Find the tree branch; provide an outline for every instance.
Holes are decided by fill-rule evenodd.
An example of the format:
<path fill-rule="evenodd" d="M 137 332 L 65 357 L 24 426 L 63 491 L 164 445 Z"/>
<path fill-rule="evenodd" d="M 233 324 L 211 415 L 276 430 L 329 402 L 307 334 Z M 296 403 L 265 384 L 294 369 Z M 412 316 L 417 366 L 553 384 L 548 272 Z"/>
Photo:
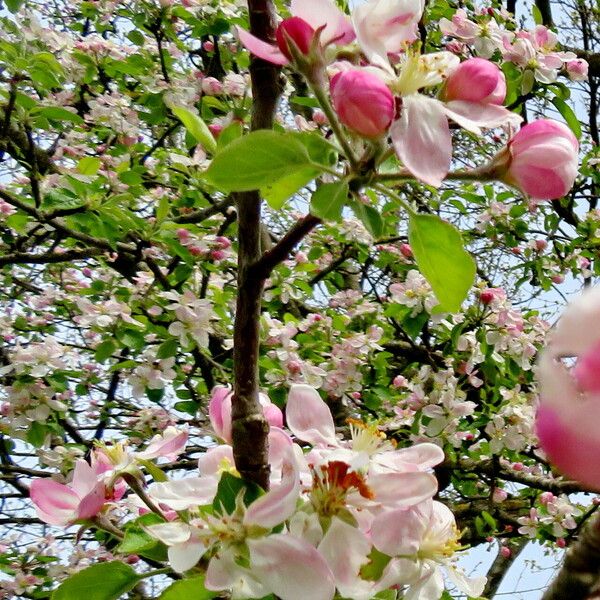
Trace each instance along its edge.
<path fill-rule="evenodd" d="M 600 579 L 600 515 L 597 515 L 584 531 L 578 541 L 570 547 L 566 554 L 565 560 L 558 574 L 544 595 L 542 600 L 583 600 L 595 591 Z"/>
<path fill-rule="evenodd" d="M 232 423 L 233 451 L 236 467 L 243 477 L 267 489 L 269 484 L 268 443 L 267 438 L 269 429 L 258 400 L 259 385 L 258 380 L 259 337 L 261 304 L 264 279 L 256 276 L 250 267 L 261 258 L 260 236 L 261 216 L 261 200 L 258 190 L 236 194 L 235 198 L 238 212 L 239 245 L 238 252 L 238 291 L 234 333 L 234 393 L 232 403 Z M 252 130 L 272 127 L 277 103 L 281 90 L 279 82 L 279 68 L 253 56 L 250 68 L 253 93 Z M 250 32 L 267 43 L 274 41 L 276 26 L 275 12 L 272 0 L 249 0 Z"/>

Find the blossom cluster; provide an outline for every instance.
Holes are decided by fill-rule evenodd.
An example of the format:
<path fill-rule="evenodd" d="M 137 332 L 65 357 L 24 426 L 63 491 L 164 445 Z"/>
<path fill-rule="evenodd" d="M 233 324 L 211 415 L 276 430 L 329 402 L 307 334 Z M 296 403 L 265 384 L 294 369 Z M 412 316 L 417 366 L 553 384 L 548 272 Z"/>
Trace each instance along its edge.
<path fill-rule="evenodd" d="M 461 549 L 453 514 L 442 502 L 433 499 L 438 487 L 431 470 L 445 458 L 440 447 L 426 443 L 398 450 L 376 426 L 350 420 L 350 441 L 339 439 L 329 408 L 314 389 L 306 385 L 293 385 L 286 403 L 287 429 L 283 429 L 283 413 L 264 396 L 260 399 L 269 424 L 270 491 L 255 493 L 240 478 L 234 466 L 232 448 L 226 443 L 210 449 L 198 459 L 199 475 L 152 483 L 135 502 L 130 494 L 125 500 L 129 507 L 143 506 L 142 501 L 155 511 L 160 521 L 143 527 L 147 534 L 167 546 L 169 563 L 176 573 L 198 568 L 201 558 L 206 566 L 205 586 L 210 590 L 230 592 L 234 598 L 262 597 L 272 592 L 285 600 L 294 600 L 306 597 L 329 600 L 337 593 L 346 598 L 364 600 L 385 589 L 403 587 L 409 597 L 439 599 L 444 589 L 441 567 L 461 590 L 473 597 L 481 594 L 486 578 L 468 579 L 454 563 L 454 554 Z M 93 451 L 91 465 L 80 458 L 68 485 L 47 479 L 33 480 L 30 496 L 42 521 L 62 527 L 77 522 L 92 522 L 102 528 L 120 504 L 124 509 L 126 482 L 138 493 L 143 480 L 143 462 L 162 456 L 172 461 L 186 447 L 187 433 L 170 427 L 142 452 L 130 453 L 124 445 L 104 446 Z M 231 390 L 221 387 L 214 390 L 208 411 L 217 437 L 228 443 L 231 439 Z M 238 490 L 233 496 L 224 494 L 225 487 Z"/>

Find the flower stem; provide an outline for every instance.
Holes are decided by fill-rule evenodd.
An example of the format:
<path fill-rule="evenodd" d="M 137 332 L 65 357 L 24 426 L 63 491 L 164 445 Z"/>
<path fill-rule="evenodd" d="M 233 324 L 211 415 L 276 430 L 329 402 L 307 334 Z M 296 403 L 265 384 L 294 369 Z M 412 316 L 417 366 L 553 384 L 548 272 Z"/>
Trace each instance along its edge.
<path fill-rule="evenodd" d="M 340 144 L 353 170 L 358 170 L 359 163 L 338 119 L 336 114 L 321 83 L 309 77 L 307 80 L 309 87 L 315 96 L 327 118 L 336 138 Z"/>

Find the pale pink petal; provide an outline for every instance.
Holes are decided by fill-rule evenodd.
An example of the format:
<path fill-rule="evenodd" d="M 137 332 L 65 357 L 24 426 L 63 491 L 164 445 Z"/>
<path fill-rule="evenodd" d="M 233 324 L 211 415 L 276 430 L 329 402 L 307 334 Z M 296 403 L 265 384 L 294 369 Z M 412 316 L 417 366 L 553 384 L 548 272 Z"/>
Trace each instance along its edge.
<path fill-rule="evenodd" d="M 438 445 L 430 443 L 419 443 L 408 448 L 400 449 L 394 452 L 398 459 L 405 463 L 413 464 L 420 470 L 429 469 L 441 463 L 445 459 L 444 451 Z"/>
<path fill-rule="evenodd" d="M 556 327 L 550 334 L 550 346 L 552 354 L 556 356 L 569 356 L 582 355 L 593 348 L 600 338 L 600 286 L 587 289 L 579 296 L 569 303 L 567 308 L 560 318 Z"/>
<path fill-rule="evenodd" d="M 280 484 L 253 502 L 248 508 L 244 517 L 244 526 L 256 525 L 270 529 L 282 523 L 290 517 L 295 510 L 300 491 L 300 484 L 298 468 L 296 462 L 293 448 L 289 445 L 282 470 L 282 479 Z"/>
<path fill-rule="evenodd" d="M 82 498 L 95 488 L 98 482 L 98 471 L 94 469 L 83 459 L 79 459 L 76 463 L 71 484 L 69 485 L 77 495 Z"/>
<path fill-rule="evenodd" d="M 235 463 L 234 462 L 232 446 L 223 444 L 209 449 L 198 458 L 198 466 L 200 474 L 204 476 L 213 475 L 217 475 L 224 466 L 229 466 L 234 467 Z"/>
<path fill-rule="evenodd" d="M 478 134 L 481 132 L 480 128 L 494 128 L 506 125 L 517 127 L 523 118 L 503 107 L 493 104 L 487 104 L 462 101 L 452 101 L 445 104 L 445 112 L 448 117 L 464 128 Z"/>
<path fill-rule="evenodd" d="M 437 491 L 437 480 L 432 474 L 420 472 L 411 472 L 407 473 L 383 473 L 370 475 L 368 479 L 369 486 L 374 493 L 376 502 L 389 507 L 411 506 L 432 498 Z"/>
<path fill-rule="evenodd" d="M 390 132 L 396 153 L 405 166 L 414 176 L 428 184 L 438 187 L 447 174 L 450 167 L 452 152 L 452 140 L 443 104 L 438 100 L 419 94 L 413 94 L 404 97 L 402 102 L 401 117 L 392 124 Z"/>
<path fill-rule="evenodd" d="M 331 43 L 342 44 L 347 44 L 354 40 L 355 34 L 349 16 L 345 15 L 335 4 L 332 0 L 291 0 L 291 4 L 290 11 L 293 16 L 300 17 L 316 30 L 324 26 L 324 29 L 321 35 L 321 40 L 324 45 Z"/>
<path fill-rule="evenodd" d="M 337 445 L 334 422 L 329 408 L 314 388 L 303 384 L 294 384 L 290 390 L 286 406 L 286 419 L 289 429 L 301 440 L 312 444 Z"/>
<path fill-rule="evenodd" d="M 387 510 L 376 516 L 372 524 L 371 537 L 373 543 L 378 550 L 390 556 L 403 555 L 412 555 L 417 552 L 428 526 L 431 512 L 431 502 L 424 502 L 416 506 Z"/>
<path fill-rule="evenodd" d="M 36 479 L 31 483 L 30 490 L 30 497 L 35 506 L 39 516 L 44 522 L 54 525 L 65 525 L 72 521 L 76 518 L 76 510 L 80 501 L 79 497 L 67 486 L 54 481 L 50 479 Z"/>
<path fill-rule="evenodd" d="M 178 431 L 175 427 L 168 427 L 163 434 L 154 436 L 147 448 L 138 454 L 141 458 L 149 459 L 163 457 L 174 460 L 184 451 L 188 438 L 188 431 Z"/>
<path fill-rule="evenodd" d="M 253 576 L 250 571 L 238 565 L 232 552 L 228 551 L 224 551 L 211 559 L 208 566 L 204 583 L 206 588 L 213 591 L 232 590 L 232 594 L 234 598 L 263 598 L 269 594 L 269 590 Z"/>
<path fill-rule="evenodd" d="M 175 572 L 182 573 L 196 566 L 196 565 L 206 550 L 205 544 L 197 540 L 191 539 L 186 542 L 174 545 L 168 548 L 168 555 L 169 563 Z"/>
<path fill-rule="evenodd" d="M 369 561 L 368 556 L 371 550 L 371 544 L 363 532 L 333 516 L 330 526 L 318 547 L 318 551 L 324 558 L 332 572 L 339 592 L 342 597 L 354 598 L 362 597 L 368 600 L 374 595 L 373 582 L 362 581 L 359 576 L 361 566 Z"/>
<path fill-rule="evenodd" d="M 362 51 L 373 64 L 384 65 L 387 61 L 387 54 L 401 51 L 405 43 L 416 39 L 417 25 L 424 8 L 424 3 L 420 0 L 373 0 L 369 2 L 362 3 L 354 8 L 352 17 L 358 41 Z"/>
<path fill-rule="evenodd" d="M 461 591 L 471 598 L 477 598 L 481 596 L 485 587 L 487 580 L 486 576 L 482 576 L 470 578 L 466 576 L 464 572 L 460 569 L 449 564 L 446 571 L 451 582 Z"/>
<path fill-rule="evenodd" d="M 148 492 L 152 499 L 175 510 L 185 510 L 211 504 L 216 494 L 218 483 L 218 477 L 214 476 L 207 476 L 203 477 L 189 477 L 179 480 L 153 483 L 149 487 Z"/>
<path fill-rule="evenodd" d="M 436 600 L 440 598 L 444 590 L 444 580 L 441 571 L 434 562 L 429 562 L 425 567 L 420 581 L 416 584 L 411 586 L 404 595 L 404 600 Z"/>
<path fill-rule="evenodd" d="M 335 594 L 335 585 L 333 575 L 324 559 L 316 549 L 306 541 L 287 534 L 276 534 L 265 538 L 255 539 L 249 539 L 247 543 L 250 550 L 251 570 L 269 591 L 284 600 L 332 600 Z"/>
<path fill-rule="evenodd" d="M 149 534 L 168 546 L 172 546 L 185 543 L 190 540 L 192 532 L 191 527 L 185 523 L 181 522 L 171 522 L 169 523 L 162 523 L 145 527 L 145 529 Z"/>
<path fill-rule="evenodd" d="M 292 446 L 293 440 L 287 432 L 280 428 L 271 426 L 268 436 L 269 450 L 269 463 L 272 469 L 277 469 L 280 467 L 288 448 Z"/>
<path fill-rule="evenodd" d="M 290 62 L 277 47 L 266 42 L 256 37 L 250 33 L 239 27 L 236 27 L 237 34 L 240 41 L 245 48 L 254 55 L 268 62 L 278 65 L 286 65 Z"/>

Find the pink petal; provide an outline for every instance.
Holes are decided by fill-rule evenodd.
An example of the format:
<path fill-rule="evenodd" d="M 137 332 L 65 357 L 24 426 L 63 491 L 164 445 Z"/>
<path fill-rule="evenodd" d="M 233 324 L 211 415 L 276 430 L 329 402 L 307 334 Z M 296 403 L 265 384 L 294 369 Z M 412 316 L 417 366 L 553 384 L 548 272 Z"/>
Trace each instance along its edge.
<path fill-rule="evenodd" d="M 179 454 L 183 452 L 187 443 L 188 435 L 188 431 L 179 431 L 174 427 L 168 427 L 164 434 L 155 436 L 146 449 L 139 455 L 147 459 L 162 457 L 168 458 L 170 460 L 175 460 Z"/>
<path fill-rule="evenodd" d="M 76 519 L 76 510 L 79 504 L 79 497 L 68 487 L 50 479 L 36 479 L 31 483 L 30 490 L 30 497 L 35 506 L 41 520 L 52 525 L 65 525 Z"/>
<path fill-rule="evenodd" d="M 176 511 L 189 509 L 210 504 L 213 500 L 217 490 L 218 482 L 218 478 L 214 476 L 208 476 L 204 477 L 188 477 L 183 479 L 165 482 L 159 482 L 151 484 L 149 488 L 149 495 L 157 502 L 165 505 Z"/>
<path fill-rule="evenodd" d="M 355 34 L 349 17 L 342 12 L 335 4 L 332 0 L 291 0 L 291 4 L 290 11 L 292 15 L 301 18 L 309 24 L 316 30 L 324 26 L 324 29 L 321 35 L 321 40 L 324 46 L 330 43 L 343 44 L 347 44 L 354 40 Z"/>
<path fill-rule="evenodd" d="M 410 471 L 421 471 L 429 469 L 444 461 L 444 451 L 438 446 L 431 443 L 421 443 L 408 448 L 400 449 L 393 451 L 376 454 L 372 459 L 373 463 L 395 470 L 403 472 Z"/>
<path fill-rule="evenodd" d="M 443 104 L 439 101 L 419 94 L 414 94 L 403 97 L 400 120 L 393 123 L 390 131 L 394 147 L 398 156 L 408 170 L 419 179 L 430 185 L 438 187 L 448 172 L 450 165 L 452 153 L 452 140 Z"/>
<path fill-rule="evenodd" d="M 509 124 L 516 127 L 522 120 L 522 117 L 510 111 L 504 107 L 493 104 L 487 104 L 462 101 L 452 101 L 445 104 L 445 112 L 447 116 L 464 128 L 478 134 L 480 133 L 480 128 L 494 128 Z"/>
<path fill-rule="evenodd" d="M 277 47 L 266 42 L 256 37 L 250 33 L 239 27 L 237 27 L 237 34 L 240 41 L 246 49 L 256 56 L 270 63 L 278 65 L 286 65 L 290 62 Z"/>
<path fill-rule="evenodd" d="M 391 507 L 411 506 L 432 498 L 437 491 L 437 481 L 435 477 L 429 473 L 417 472 L 410 472 L 406 473 L 387 473 L 370 475 L 368 479 L 368 483 L 375 495 L 374 499 L 377 503 Z"/>
<path fill-rule="evenodd" d="M 182 573 L 196 566 L 196 565 L 206 550 L 205 544 L 193 538 L 185 542 L 168 547 L 168 555 L 169 563 L 175 572 Z"/>
<path fill-rule="evenodd" d="M 106 492 L 106 488 L 103 482 L 97 482 L 96 487 L 82 499 L 77 510 L 76 517 L 78 519 L 88 519 L 98 514 L 102 509 L 105 503 Z"/>
<path fill-rule="evenodd" d="M 277 469 L 280 467 L 288 448 L 292 446 L 293 442 L 292 439 L 287 432 L 280 428 L 271 426 L 268 437 L 269 449 L 269 463 L 272 469 Z"/>
<path fill-rule="evenodd" d="M 371 550 L 371 544 L 363 532 L 333 516 L 329 529 L 318 547 L 319 553 L 323 556 L 332 572 L 339 592 L 344 597 L 355 597 L 354 593 L 359 583 L 367 584 L 366 592 L 369 599 L 373 596 L 372 585 L 360 580 L 359 574 L 361 566 L 368 562 L 368 555 Z"/>
<path fill-rule="evenodd" d="M 390 556 L 405 555 L 411 555 L 417 552 L 428 526 L 431 510 L 431 502 L 424 502 L 412 507 L 402 508 L 385 511 L 376 516 L 372 524 L 371 535 L 373 543 L 378 550 Z"/>
<path fill-rule="evenodd" d="M 299 439 L 312 444 L 331 445 L 337 445 L 334 422 L 329 408 L 314 388 L 303 384 L 294 384 L 290 390 L 286 406 L 286 420 L 289 428 L 294 434 Z"/>
<path fill-rule="evenodd" d="M 69 485 L 75 493 L 81 498 L 82 498 L 95 488 L 98 482 L 98 471 L 90 466 L 85 460 L 79 459 L 76 463 L 71 484 Z"/>
<path fill-rule="evenodd" d="M 281 484 L 273 488 L 263 496 L 254 501 L 248 508 L 244 517 L 244 525 L 256 525 L 270 529 L 282 523 L 290 517 L 295 510 L 300 491 L 300 484 L 298 466 L 295 459 L 293 447 L 288 446 L 283 469 Z"/>
<path fill-rule="evenodd" d="M 212 426 L 218 437 L 231 444 L 231 404 L 232 392 L 230 388 L 225 386 L 217 386 L 212 390 L 211 399 L 209 403 L 209 417 Z"/>
<path fill-rule="evenodd" d="M 275 594 L 282 600 L 332 600 L 335 594 L 335 585 L 333 575 L 324 559 L 316 549 L 306 541 L 287 534 L 276 534 L 268 537 L 254 540 L 250 538 L 247 543 L 250 550 L 251 570 L 270 592 Z"/>
<path fill-rule="evenodd" d="M 232 447 L 228 445 L 221 445 L 208 449 L 205 453 L 201 454 L 198 460 L 198 466 L 200 474 L 204 476 L 213 475 L 217 475 L 224 464 L 228 463 L 233 467 L 235 464 L 233 454 Z"/>

